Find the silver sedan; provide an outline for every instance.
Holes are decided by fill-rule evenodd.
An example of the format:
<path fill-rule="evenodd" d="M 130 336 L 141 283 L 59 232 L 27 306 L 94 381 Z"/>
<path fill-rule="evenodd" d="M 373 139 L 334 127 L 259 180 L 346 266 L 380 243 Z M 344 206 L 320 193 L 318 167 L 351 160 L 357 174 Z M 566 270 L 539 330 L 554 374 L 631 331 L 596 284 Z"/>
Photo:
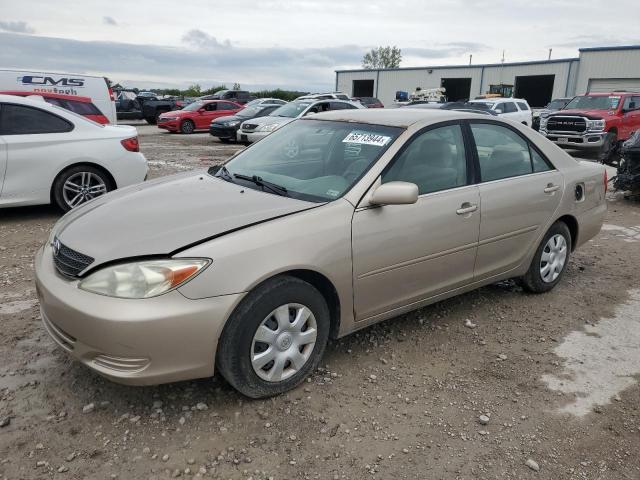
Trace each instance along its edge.
<path fill-rule="evenodd" d="M 606 172 L 600 164 L 577 161 L 525 125 L 471 113 L 412 109 L 335 111 L 293 121 L 235 156 L 223 166 L 164 178 L 105 195 L 66 215 L 53 228 L 49 241 L 38 253 L 35 265 L 44 326 L 58 345 L 87 366 L 114 381 L 130 384 L 156 384 L 221 374 L 232 386 L 249 397 L 266 397 L 295 388 L 319 363 L 329 338 L 340 337 L 377 322 L 503 279 L 517 278 L 528 292 L 544 293 L 560 282 L 572 252 L 599 232 L 605 213 Z"/>

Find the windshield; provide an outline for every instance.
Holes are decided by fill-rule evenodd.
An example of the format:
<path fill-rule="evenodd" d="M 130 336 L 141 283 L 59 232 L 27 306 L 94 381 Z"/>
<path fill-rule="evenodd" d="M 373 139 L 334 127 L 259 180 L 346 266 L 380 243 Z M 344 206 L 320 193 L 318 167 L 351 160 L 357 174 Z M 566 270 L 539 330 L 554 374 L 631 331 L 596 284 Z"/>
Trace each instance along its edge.
<path fill-rule="evenodd" d="M 548 104 L 546 108 L 552 110 L 557 110 L 561 109 L 566 105 L 568 101 L 566 100 L 553 100 Z"/>
<path fill-rule="evenodd" d="M 286 195 L 303 200 L 318 202 L 332 201 L 340 197 L 350 189 L 355 183 L 395 140 L 404 129 L 377 125 L 315 120 L 299 120 L 290 123 L 261 140 L 242 152 L 224 165 L 228 172 L 218 171 L 217 176 L 250 188 L 272 192 L 268 189 L 247 180 L 235 178 L 234 174 L 251 177 L 256 176 L 260 179 L 286 189 Z"/>
<path fill-rule="evenodd" d="M 617 109 L 621 97 L 617 96 L 578 96 L 574 98 L 566 105 L 565 109 L 592 110 L 613 110 Z"/>
<path fill-rule="evenodd" d="M 265 107 L 263 106 L 253 106 L 249 107 L 246 107 L 239 112 L 238 111 L 237 116 L 243 117 L 252 118 L 259 114 L 261 111 L 265 109 Z"/>
<path fill-rule="evenodd" d="M 181 110 L 188 111 L 196 111 L 203 107 L 205 103 L 201 101 L 197 101 L 197 102 L 190 103 L 190 104 L 186 106 Z"/>
<path fill-rule="evenodd" d="M 299 116 L 305 109 L 314 102 L 301 102 L 295 101 L 280 107 L 272 112 L 269 116 L 278 116 L 291 118 L 295 118 Z"/>

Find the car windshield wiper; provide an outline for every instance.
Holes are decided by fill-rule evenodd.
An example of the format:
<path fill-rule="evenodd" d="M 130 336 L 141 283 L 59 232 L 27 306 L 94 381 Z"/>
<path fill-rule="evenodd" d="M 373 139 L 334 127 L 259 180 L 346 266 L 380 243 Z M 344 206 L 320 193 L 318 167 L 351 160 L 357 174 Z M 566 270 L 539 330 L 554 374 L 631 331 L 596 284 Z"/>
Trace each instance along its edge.
<path fill-rule="evenodd" d="M 284 196 L 289 196 L 286 188 L 282 186 L 264 180 L 260 177 L 255 175 L 249 176 L 250 175 L 236 174 L 234 172 L 233 177 L 242 180 L 249 181 L 255 184 L 264 188 L 266 187 L 274 193 Z"/>

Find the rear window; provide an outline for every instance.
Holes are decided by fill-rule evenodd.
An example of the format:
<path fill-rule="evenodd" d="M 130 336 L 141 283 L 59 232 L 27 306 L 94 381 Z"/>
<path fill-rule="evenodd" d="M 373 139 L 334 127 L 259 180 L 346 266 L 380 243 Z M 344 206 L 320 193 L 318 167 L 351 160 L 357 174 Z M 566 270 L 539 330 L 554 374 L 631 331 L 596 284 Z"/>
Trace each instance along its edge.
<path fill-rule="evenodd" d="M 517 102 L 517 104 L 523 112 L 524 111 L 528 111 L 529 109 L 528 105 L 526 103 L 522 102 Z"/>
<path fill-rule="evenodd" d="M 65 100 L 65 104 L 60 106 L 80 115 L 102 115 L 101 111 L 92 103 L 83 102 L 71 100 Z"/>

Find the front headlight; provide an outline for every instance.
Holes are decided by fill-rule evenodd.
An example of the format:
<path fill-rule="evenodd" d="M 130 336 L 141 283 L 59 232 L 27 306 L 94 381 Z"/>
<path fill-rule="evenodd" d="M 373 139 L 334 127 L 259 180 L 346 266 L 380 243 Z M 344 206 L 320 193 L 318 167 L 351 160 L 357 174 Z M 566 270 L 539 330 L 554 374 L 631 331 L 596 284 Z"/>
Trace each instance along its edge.
<path fill-rule="evenodd" d="M 178 120 L 178 117 L 166 117 L 160 116 L 159 119 L 159 121 L 173 121 Z"/>
<path fill-rule="evenodd" d="M 260 126 L 257 130 L 265 132 L 272 132 L 276 130 L 276 129 L 280 127 L 280 124 L 276 123 L 271 123 L 273 124 L 267 124 Z"/>
<path fill-rule="evenodd" d="M 97 271 L 80 282 L 79 288 L 86 291 L 112 297 L 134 299 L 148 298 L 160 295 L 176 288 L 195 276 L 211 262 L 207 259 L 162 259 L 136 262 L 110 266 Z"/>
<path fill-rule="evenodd" d="M 229 127 L 233 127 L 237 126 L 242 122 L 238 121 L 229 121 L 231 122 L 226 122 L 225 125 Z"/>
<path fill-rule="evenodd" d="M 546 129 L 547 125 L 548 119 L 547 117 L 541 117 L 540 122 L 540 129 Z"/>
<path fill-rule="evenodd" d="M 605 127 L 605 120 L 603 119 L 598 119 L 596 120 L 587 120 L 587 130 L 591 132 L 596 132 L 603 131 Z"/>

